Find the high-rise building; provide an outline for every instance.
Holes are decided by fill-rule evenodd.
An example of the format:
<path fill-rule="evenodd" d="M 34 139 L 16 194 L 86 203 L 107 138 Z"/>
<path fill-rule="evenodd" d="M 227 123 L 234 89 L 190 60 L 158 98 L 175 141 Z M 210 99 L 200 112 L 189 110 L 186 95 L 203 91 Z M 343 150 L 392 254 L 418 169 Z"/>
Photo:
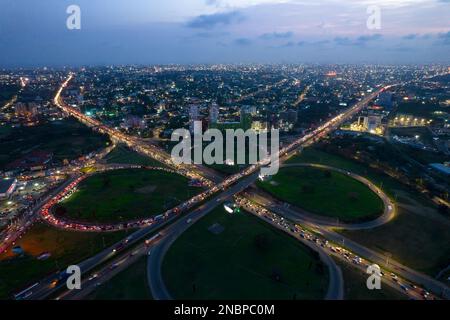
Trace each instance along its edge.
<path fill-rule="evenodd" d="M 121 127 L 128 130 L 129 129 L 146 129 L 147 127 L 146 121 L 141 118 L 137 116 L 129 115 L 127 115 L 126 118 L 122 124 L 121 122 Z"/>
<path fill-rule="evenodd" d="M 215 124 L 218 122 L 219 114 L 219 106 L 216 104 L 218 103 L 214 103 L 210 106 L 209 113 L 209 118 L 210 124 Z"/>
<path fill-rule="evenodd" d="M 381 124 L 381 117 L 379 116 L 369 116 L 368 119 L 367 130 L 370 132 L 375 132 L 375 131 Z"/>
<path fill-rule="evenodd" d="M 26 114 L 27 112 L 27 107 L 25 103 L 19 102 L 17 103 L 16 104 L 14 108 L 17 116 L 22 116 Z"/>
<path fill-rule="evenodd" d="M 200 112 L 199 114 L 199 109 L 198 105 L 194 104 L 193 104 L 189 106 L 189 129 L 192 134 L 194 131 L 194 122 L 199 121 L 201 121 Z"/>
<path fill-rule="evenodd" d="M 256 106 L 244 105 L 246 106 L 242 106 L 241 110 L 241 114 L 244 113 L 249 114 L 253 116 L 256 116 L 257 114 L 257 110 Z"/>
<path fill-rule="evenodd" d="M 38 107 L 36 103 L 31 102 L 27 104 L 28 103 L 24 103 L 20 102 L 15 105 L 15 112 L 17 116 L 27 117 L 29 118 L 37 116 L 38 112 Z"/>
<path fill-rule="evenodd" d="M 367 129 L 368 125 L 368 117 L 360 116 L 358 119 L 358 126 L 362 127 L 363 128 Z"/>

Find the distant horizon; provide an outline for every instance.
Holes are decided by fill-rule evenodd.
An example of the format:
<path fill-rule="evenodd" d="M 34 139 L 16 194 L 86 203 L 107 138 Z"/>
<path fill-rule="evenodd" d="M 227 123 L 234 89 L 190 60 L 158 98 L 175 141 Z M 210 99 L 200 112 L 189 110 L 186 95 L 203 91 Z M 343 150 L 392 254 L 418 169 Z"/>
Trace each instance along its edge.
<path fill-rule="evenodd" d="M 132 67 L 138 68 L 157 67 L 205 67 L 222 66 L 235 67 L 258 66 L 264 67 L 265 66 L 269 67 L 286 66 L 328 66 L 332 67 L 351 66 L 359 67 L 357 66 L 390 67 L 399 67 L 403 66 L 408 67 L 427 67 L 431 66 L 442 67 L 450 67 L 450 62 L 414 63 L 372 63 L 368 62 L 352 63 L 335 63 L 300 62 L 297 63 L 293 62 L 285 63 L 281 62 L 277 63 L 261 63 L 257 62 L 239 63 L 183 63 L 161 64 L 157 63 L 141 64 L 127 63 L 129 64 L 108 64 L 86 65 L 60 65 L 22 66 L 0 67 L 0 70 L 4 71 L 27 70 L 38 70 L 42 69 L 59 70 L 69 69 L 67 70 L 69 71 L 73 69 L 92 68 L 109 68 Z"/>

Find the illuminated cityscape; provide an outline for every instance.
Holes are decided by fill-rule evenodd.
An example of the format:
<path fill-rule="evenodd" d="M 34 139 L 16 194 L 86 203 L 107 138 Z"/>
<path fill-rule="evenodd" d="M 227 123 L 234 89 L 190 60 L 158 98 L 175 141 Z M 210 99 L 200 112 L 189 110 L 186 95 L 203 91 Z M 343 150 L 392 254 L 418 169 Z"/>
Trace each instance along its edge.
<path fill-rule="evenodd" d="M 322 22 L 317 31 L 308 19 L 305 30 L 293 23 L 288 13 L 300 6 L 317 15 L 315 7 L 294 1 L 235 1 L 182 4 L 183 11 L 169 1 L 148 21 L 139 13 L 146 5 L 137 3 L 129 25 L 117 16 L 116 25 L 107 21 L 104 30 L 92 22 L 92 13 L 99 17 L 98 9 L 84 2 L 67 8 L 63 30 L 43 35 L 39 45 L 19 28 L 13 33 L 38 51 L 44 44 L 53 49 L 47 55 L 24 51 L 14 41 L 6 48 L 7 36 L 0 30 L 5 55 L 0 58 L 0 300 L 154 300 L 195 301 L 186 305 L 174 305 L 173 315 L 200 315 L 196 301 L 242 301 L 242 315 L 271 314 L 270 301 L 323 300 L 450 300 L 450 77 L 448 11 L 449 2 L 430 0 L 423 14 L 423 26 L 412 33 L 388 14 L 376 32 L 359 23 L 346 34 L 337 21 Z M 161 49 L 128 39 L 136 23 L 155 27 L 147 42 L 159 41 Z M 320 0 L 333 8 L 343 8 L 342 17 L 358 17 L 353 12 L 363 4 Z M 413 12 L 409 1 L 385 1 L 395 15 Z M 252 19 L 275 9 L 273 18 L 257 33 L 252 27 Z M 109 14 L 131 10 L 112 3 Z M 21 11 L 11 4 L 4 7 L 23 20 Z M 265 301 L 245 310 L 249 300 Z M 57 47 L 49 37 L 65 39 Z M 46 15 L 57 9 L 35 9 Z M 184 141 L 181 160 L 175 156 Z M 400 49 L 398 39 L 411 44 Z M 237 25 L 248 26 L 245 36 Z M 69 49 L 65 40 L 80 46 Z M 138 32 L 135 41 L 147 41 Z M 5 31 L 14 30 L 7 20 Z M 418 1 L 419 8 L 428 1 Z"/>

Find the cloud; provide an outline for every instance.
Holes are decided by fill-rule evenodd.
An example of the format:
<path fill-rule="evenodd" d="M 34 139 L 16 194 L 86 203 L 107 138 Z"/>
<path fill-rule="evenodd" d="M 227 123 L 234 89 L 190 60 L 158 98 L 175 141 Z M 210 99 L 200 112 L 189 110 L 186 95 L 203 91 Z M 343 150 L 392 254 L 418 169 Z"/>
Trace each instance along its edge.
<path fill-rule="evenodd" d="M 333 42 L 337 45 L 340 46 L 363 46 L 367 44 L 369 42 L 378 40 L 382 39 L 383 36 L 380 34 L 376 34 L 372 35 L 366 35 L 360 36 L 355 39 L 352 39 L 348 37 L 338 37 L 334 38 Z"/>
<path fill-rule="evenodd" d="M 282 47 L 287 48 L 289 48 L 295 46 L 295 43 L 291 41 L 288 42 L 283 45 L 282 46 Z"/>
<path fill-rule="evenodd" d="M 420 36 L 417 34 L 408 34 L 410 35 L 403 36 L 402 39 L 407 40 L 414 40 L 418 38 Z"/>
<path fill-rule="evenodd" d="M 252 44 L 252 41 L 248 38 L 238 38 L 233 41 L 234 44 L 240 46 L 248 46 Z"/>
<path fill-rule="evenodd" d="M 450 45 L 450 31 L 448 32 L 439 34 L 438 37 L 438 44 L 445 45 Z"/>
<path fill-rule="evenodd" d="M 294 33 L 289 31 L 289 32 L 280 33 L 276 32 L 270 33 L 266 33 L 261 35 L 260 38 L 264 40 L 282 39 L 286 39 L 291 38 L 294 34 Z"/>
<path fill-rule="evenodd" d="M 230 33 L 228 32 L 200 32 L 196 34 L 195 37 L 207 39 L 214 38 L 222 37 L 230 35 Z"/>
<path fill-rule="evenodd" d="M 267 5 L 290 4 L 296 4 L 304 6 L 329 5 L 338 2 L 337 0 L 317 0 L 313 1 L 299 0 L 204 0 L 207 5 L 223 8 L 247 8 L 256 6 Z M 392 8 L 399 8 L 422 5 L 429 5 L 433 3 L 449 3 L 450 0 L 343 0 L 345 1 L 339 0 L 350 7 L 366 7 L 369 5 L 375 5 Z"/>
<path fill-rule="evenodd" d="M 350 39 L 351 38 L 345 37 L 336 37 L 334 40 L 335 44 L 345 46 L 350 45 L 354 45 L 355 42 Z"/>
<path fill-rule="evenodd" d="M 195 18 L 188 22 L 187 26 L 191 28 L 206 29 L 211 29 L 216 27 L 220 25 L 224 26 L 229 25 L 233 23 L 237 23 L 242 22 L 245 18 L 240 12 L 236 11 L 225 13 L 220 13 L 208 15 L 201 15 Z"/>
<path fill-rule="evenodd" d="M 366 42 L 378 40 L 382 38 L 382 35 L 380 34 L 374 34 L 372 35 L 364 35 L 357 38 L 357 42 Z"/>
<path fill-rule="evenodd" d="M 330 43 L 330 40 L 324 39 L 326 40 L 320 40 L 309 43 L 310 45 L 317 46 L 321 46 L 326 45 Z"/>
<path fill-rule="evenodd" d="M 382 39 L 383 36 L 380 34 L 375 34 L 371 35 L 366 35 L 358 37 L 354 43 L 354 45 L 359 46 L 365 46 L 367 43 L 375 41 Z"/>
<path fill-rule="evenodd" d="M 296 43 L 292 41 L 289 41 L 280 45 L 277 45 L 269 46 L 269 48 L 292 48 L 296 46 Z"/>

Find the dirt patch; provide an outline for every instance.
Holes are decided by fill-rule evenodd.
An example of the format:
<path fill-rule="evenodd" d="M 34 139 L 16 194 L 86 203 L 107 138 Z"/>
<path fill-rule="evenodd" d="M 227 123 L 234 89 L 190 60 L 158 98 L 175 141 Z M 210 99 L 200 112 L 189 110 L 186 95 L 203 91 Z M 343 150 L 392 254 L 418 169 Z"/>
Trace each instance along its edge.
<path fill-rule="evenodd" d="M 153 185 L 148 185 L 150 186 L 146 186 L 138 189 L 135 191 L 141 194 L 150 194 L 154 192 L 157 188 L 157 186 Z"/>
<path fill-rule="evenodd" d="M 225 229 L 223 226 L 218 223 L 216 223 L 214 224 L 208 228 L 208 232 L 209 231 L 214 234 L 217 235 L 221 234 Z"/>

